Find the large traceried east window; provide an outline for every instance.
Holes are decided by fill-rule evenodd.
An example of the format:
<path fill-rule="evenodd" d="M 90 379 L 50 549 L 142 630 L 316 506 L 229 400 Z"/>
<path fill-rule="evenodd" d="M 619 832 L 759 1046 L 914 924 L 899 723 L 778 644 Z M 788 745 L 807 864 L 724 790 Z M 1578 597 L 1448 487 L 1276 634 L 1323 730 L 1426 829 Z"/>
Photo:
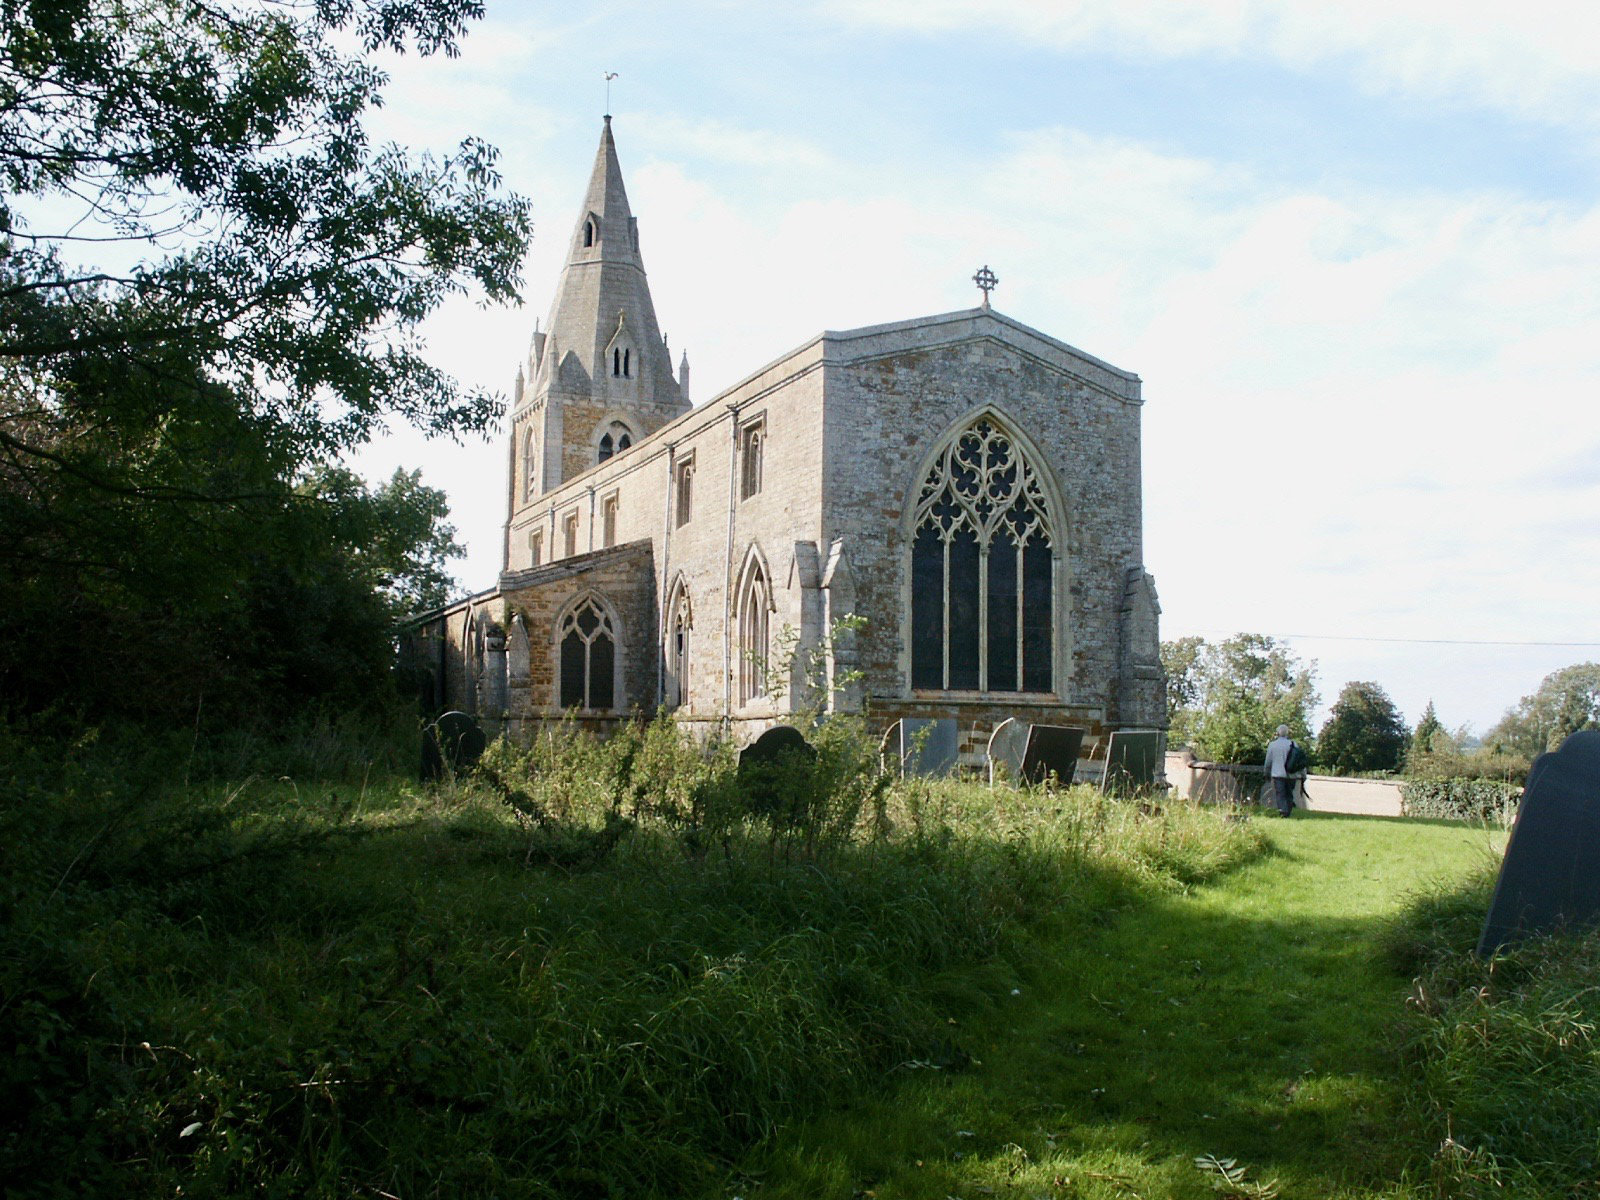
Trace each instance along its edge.
<path fill-rule="evenodd" d="M 559 707 L 589 710 L 612 710 L 616 705 L 617 632 L 611 614 L 592 596 L 583 599 L 566 613 L 558 629 L 559 657 Z"/>
<path fill-rule="evenodd" d="M 1053 532 L 1040 479 L 1007 432 L 985 417 L 954 438 L 939 455 L 918 493 L 912 548 L 911 649 L 912 687 L 923 690 L 1007 692 L 1049 692 L 1053 687 L 1054 599 Z"/>

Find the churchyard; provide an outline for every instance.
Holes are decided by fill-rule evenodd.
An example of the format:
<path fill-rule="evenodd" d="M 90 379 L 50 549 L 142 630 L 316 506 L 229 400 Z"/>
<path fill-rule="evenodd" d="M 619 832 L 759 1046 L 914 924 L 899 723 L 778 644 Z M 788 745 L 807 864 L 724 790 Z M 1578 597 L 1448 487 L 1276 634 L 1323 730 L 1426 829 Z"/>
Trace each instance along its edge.
<path fill-rule="evenodd" d="M 879 775 L 876 741 L 839 726 L 800 764 L 780 757 L 757 789 L 730 749 L 708 756 L 666 721 L 605 743 L 559 734 L 525 753 L 492 746 L 478 772 L 418 785 L 401 759 L 327 738 L 305 745 L 295 772 L 184 760 L 181 747 L 7 738 L 4 963 L 12 1115 L 0 1146 L 10 1194 L 431 1196 L 1248 1197 L 1558 1196 L 1593 1188 L 1600 1071 L 1592 1038 L 1600 938 L 1529 940 L 1487 964 L 1473 957 L 1505 831 L 1479 823 L 1308 816 L 1289 822 L 1166 798 Z"/>

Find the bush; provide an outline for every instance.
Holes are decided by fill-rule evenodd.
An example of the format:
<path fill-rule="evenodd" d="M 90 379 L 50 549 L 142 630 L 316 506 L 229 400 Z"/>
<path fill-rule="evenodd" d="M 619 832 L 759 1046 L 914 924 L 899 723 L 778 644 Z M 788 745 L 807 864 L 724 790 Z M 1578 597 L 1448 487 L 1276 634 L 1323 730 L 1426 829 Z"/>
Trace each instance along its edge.
<path fill-rule="evenodd" d="M 1521 788 L 1492 780 L 1464 778 L 1426 780 L 1410 779 L 1401 784 L 1401 812 L 1405 817 L 1485 821 L 1508 825 L 1514 815 Z"/>

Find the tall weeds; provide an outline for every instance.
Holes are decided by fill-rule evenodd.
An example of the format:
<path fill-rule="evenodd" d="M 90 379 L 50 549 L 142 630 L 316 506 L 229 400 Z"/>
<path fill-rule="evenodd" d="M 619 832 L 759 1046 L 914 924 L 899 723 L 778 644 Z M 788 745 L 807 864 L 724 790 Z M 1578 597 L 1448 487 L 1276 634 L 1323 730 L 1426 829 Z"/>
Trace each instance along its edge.
<path fill-rule="evenodd" d="M 680 1192 L 698 1185 L 779 1126 L 930 1062 L 956 1070 L 971 1058 L 950 1021 L 981 1002 L 994 965 L 1024 970 L 1042 925 L 1092 921 L 1100 911 L 1222 871 L 1259 848 L 1249 830 L 1186 807 L 1143 811 L 1082 791 L 1029 794 L 911 781 L 889 788 L 843 731 L 810 768 L 808 793 L 777 815 L 750 806 L 728 746 L 700 747 L 668 723 L 651 723 L 604 744 L 557 729 L 524 751 L 492 749 L 486 774 L 424 790 L 390 779 L 358 785 L 269 778 L 187 786 L 171 763 L 86 744 L 61 758 L 26 740 L 7 743 L 10 787 L 0 805 L 0 1049 L 9 1108 L 0 1138 L 0 1171 L 14 1195 L 387 1195 L 618 1196 Z"/>
<path fill-rule="evenodd" d="M 1586 1196 L 1600 1194 L 1600 971 L 1600 930 L 1529 940 L 1483 961 L 1473 952 L 1488 906 L 1495 875 L 1489 866 L 1465 886 L 1421 894 L 1391 931 L 1387 945 L 1396 964 L 1415 973 L 1404 1049 L 1417 1086 L 1410 1092 L 1412 1116 L 1427 1144 L 1429 1189 L 1441 1198 Z"/>

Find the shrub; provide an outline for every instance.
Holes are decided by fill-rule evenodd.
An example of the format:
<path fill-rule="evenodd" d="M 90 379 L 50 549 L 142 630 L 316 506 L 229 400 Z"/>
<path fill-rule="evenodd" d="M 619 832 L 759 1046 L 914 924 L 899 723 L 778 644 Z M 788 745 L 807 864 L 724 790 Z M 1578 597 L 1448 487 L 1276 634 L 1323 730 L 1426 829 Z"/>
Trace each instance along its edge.
<path fill-rule="evenodd" d="M 1522 789 L 1510 784 L 1484 779 L 1452 778 L 1427 780 L 1411 779 L 1401 784 L 1401 812 L 1405 817 L 1485 821 L 1509 825 Z"/>

